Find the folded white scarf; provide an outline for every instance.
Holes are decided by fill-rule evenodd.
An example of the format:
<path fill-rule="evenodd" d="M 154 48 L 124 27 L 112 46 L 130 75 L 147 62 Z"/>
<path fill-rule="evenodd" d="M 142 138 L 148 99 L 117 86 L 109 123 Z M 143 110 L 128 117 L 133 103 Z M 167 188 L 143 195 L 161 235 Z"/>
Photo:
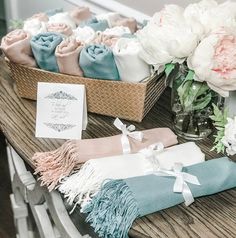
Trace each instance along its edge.
<path fill-rule="evenodd" d="M 25 21 L 24 22 L 23 30 L 27 31 L 28 32 L 33 36 L 38 34 L 41 33 L 47 32 L 46 23 L 35 18 L 31 18 L 33 19 L 28 19 Z"/>
<path fill-rule="evenodd" d="M 117 27 L 109 28 L 108 28 L 104 31 L 103 32 L 104 35 L 107 35 L 120 36 L 120 37 L 125 34 L 131 34 L 131 32 L 129 28 L 128 27 L 120 26 L 115 26 Z"/>
<path fill-rule="evenodd" d="M 118 70 L 122 81 L 130 82 L 134 82 L 135 83 L 139 82 L 150 75 L 150 68 L 148 64 L 142 59 L 139 57 L 140 49 L 141 51 L 141 46 L 138 40 L 134 38 L 120 38 L 116 43 L 113 49 L 113 53 Z"/>
<path fill-rule="evenodd" d="M 85 26 L 83 27 L 77 27 L 74 31 L 73 29 L 73 34 L 76 39 L 77 40 L 82 42 L 86 44 L 89 44 L 93 39 L 94 41 L 95 36 L 96 36 L 95 32 L 91 27 Z"/>
<path fill-rule="evenodd" d="M 110 28 L 114 27 L 116 22 L 121 19 L 123 18 L 119 15 L 119 13 L 114 12 L 110 12 L 108 13 L 100 14 L 96 15 L 97 20 L 105 20 L 107 21 Z"/>
<path fill-rule="evenodd" d="M 142 176 L 151 172 L 159 168 L 166 169 L 171 169 L 175 162 L 181 162 L 184 166 L 188 166 L 205 161 L 205 156 L 194 142 L 189 142 L 187 143 L 167 148 L 161 151 L 163 147 L 159 143 L 159 150 L 155 151 L 150 150 L 145 152 L 133 154 L 128 154 L 98 159 L 92 159 L 86 162 L 77 173 L 75 173 L 65 179 L 59 187 L 59 191 L 68 199 L 68 202 L 71 206 L 75 200 L 76 202 L 74 209 L 78 203 L 82 207 L 87 204 L 100 189 L 105 180 L 114 179 L 122 179 L 131 177 Z M 148 153 L 153 153 L 154 157 L 150 158 L 148 157 Z"/>
<path fill-rule="evenodd" d="M 58 13 L 50 17 L 49 18 L 49 23 L 63 23 L 71 27 L 71 29 L 75 29 L 76 27 L 76 25 L 74 21 L 71 16 L 70 16 L 68 12 L 64 12 L 62 13 Z"/>

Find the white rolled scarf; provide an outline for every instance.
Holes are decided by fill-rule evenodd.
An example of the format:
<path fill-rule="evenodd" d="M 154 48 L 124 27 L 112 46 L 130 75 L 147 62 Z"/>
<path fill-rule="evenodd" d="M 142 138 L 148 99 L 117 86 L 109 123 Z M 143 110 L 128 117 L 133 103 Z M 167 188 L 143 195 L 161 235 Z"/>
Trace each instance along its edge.
<path fill-rule="evenodd" d="M 131 32 L 129 28 L 124 26 L 115 26 L 117 27 L 109 28 L 108 28 L 104 31 L 103 32 L 104 35 L 109 35 L 118 36 L 120 37 L 125 34 L 131 34 Z"/>
<path fill-rule="evenodd" d="M 75 29 L 76 27 L 76 25 L 74 21 L 71 16 L 70 16 L 68 12 L 61 12 L 63 13 L 58 13 L 50 17 L 49 18 L 49 22 L 47 23 L 62 23 L 67 25 L 71 27 L 71 29 Z"/>
<path fill-rule="evenodd" d="M 150 76 L 150 68 L 148 64 L 142 59 L 140 58 L 139 54 L 141 50 L 141 45 L 137 39 L 133 38 L 120 38 L 116 43 L 113 49 L 113 52 L 115 60 L 120 76 L 121 80 L 127 82 L 132 82 L 136 83 L 139 82 L 149 76 Z"/>
<path fill-rule="evenodd" d="M 202 162 L 205 160 L 205 156 L 194 142 L 186 143 L 163 149 L 164 146 L 160 143 L 158 143 L 154 146 L 135 154 L 128 154 L 98 159 L 91 159 L 84 164 L 79 171 L 66 178 L 61 184 L 58 189 L 67 199 L 69 204 L 71 205 L 75 202 L 74 208 L 79 204 L 83 207 L 93 198 L 100 189 L 104 181 L 111 179 L 125 179 L 125 178 L 141 176 L 154 172 L 159 168 L 168 170 L 172 169 L 175 163 L 181 163 L 185 166 L 187 166 Z M 150 152 L 152 156 L 150 158 Z"/>
<path fill-rule="evenodd" d="M 47 32 L 46 23 L 46 22 L 38 20 L 40 19 L 35 18 L 31 18 L 24 21 L 23 30 L 24 30 L 31 34 L 31 36 L 34 36 L 40 33 L 42 33 Z"/>
<path fill-rule="evenodd" d="M 97 20 L 105 20 L 107 21 L 110 28 L 114 27 L 116 22 L 119 20 L 123 19 L 122 18 L 119 13 L 114 12 L 110 12 L 108 13 L 100 14 L 96 15 Z"/>
<path fill-rule="evenodd" d="M 85 27 L 78 27 L 74 30 L 73 31 L 73 35 L 76 39 L 77 40 L 82 42 L 86 44 L 88 44 L 92 42 L 95 38 L 96 36 L 95 32 L 92 28 L 88 26 L 83 26 Z"/>

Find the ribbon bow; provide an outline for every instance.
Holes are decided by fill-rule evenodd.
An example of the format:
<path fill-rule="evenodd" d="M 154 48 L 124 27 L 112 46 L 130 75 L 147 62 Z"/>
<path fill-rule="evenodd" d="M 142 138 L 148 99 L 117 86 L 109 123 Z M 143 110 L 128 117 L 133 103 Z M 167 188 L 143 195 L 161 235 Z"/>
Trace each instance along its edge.
<path fill-rule="evenodd" d="M 167 176 L 176 177 L 175 184 L 174 182 L 173 192 L 178 193 L 182 193 L 183 196 L 185 201 L 185 205 L 188 206 L 192 203 L 194 202 L 194 198 L 189 187 L 187 183 L 198 185 L 200 185 L 198 178 L 195 176 L 185 172 L 182 172 L 183 166 L 183 164 L 181 163 L 175 163 L 173 169 L 173 170 L 158 169 L 158 170 L 154 172 L 155 175 L 160 176 Z"/>
<path fill-rule="evenodd" d="M 116 118 L 114 122 L 115 127 L 122 131 L 121 142 L 122 144 L 123 154 L 127 154 L 131 152 L 130 144 L 129 141 L 128 136 L 136 140 L 141 142 L 143 138 L 143 133 L 138 131 L 133 131 L 135 130 L 135 126 L 133 125 L 127 126 L 121 122 L 119 118 Z"/>
<path fill-rule="evenodd" d="M 159 170 L 159 163 L 157 157 L 157 153 L 159 153 L 163 151 L 164 150 L 164 146 L 163 143 L 159 142 L 154 144 L 153 144 L 139 151 L 139 153 L 143 154 L 145 158 L 149 160 L 151 162 L 153 169 L 154 170 L 147 170 L 146 173 L 149 174 L 154 172 L 152 171 L 156 171 Z"/>

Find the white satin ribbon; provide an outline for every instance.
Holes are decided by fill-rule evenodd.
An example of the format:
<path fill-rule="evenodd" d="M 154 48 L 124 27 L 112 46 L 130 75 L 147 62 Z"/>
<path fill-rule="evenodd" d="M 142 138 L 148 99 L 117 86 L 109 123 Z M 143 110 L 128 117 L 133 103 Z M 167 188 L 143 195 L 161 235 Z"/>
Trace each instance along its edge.
<path fill-rule="evenodd" d="M 121 122 L 119 118 L 116 118 L 114 122 L 115 127 L 122 131 L 121 141 L 123 152 L 123 154 L 129 154 L 131 151 L 130 145 L 129 141 L 128 136 L 136 140 L 141 142 L 143 138 L 143 133 L 139 131 L 133 131 L 135 130 L 135 126 L 133 125 L 127 126 Z"/>
<path fill-rule="evenodd" d="M 196 185 L 200 185 L 198 178 L 195 176 L 185 172 L 181 172 L 183 167 L 183 164 L 181 163 L 175 163 L 173 170 L 158 169 L 158 170 L 154 172 L 155 175 L 160 176 L 167 176 L 176 177 L 175 183 L 173 188 L 173 192 L 178 193 L 182 193 L 183 196 L 185 201 L 185 205 L 188 206 L 192 203 L 194 202 L 194 198 L 189 187 L 187 183 L 195 184 Z"/>
<path fill-rule="evenodd" d="M 151 162 L 153 170 L 147 170 L 146 173 L 149 174 L 154 172 L 158 170 L 160 166 L 157 157 L 157 153 L 159 153 L 163 151 L 164 150 L 164 146 L 163 143 L 160 142 L 153 144 L 139 151 L 139 153 L 143 154 L 145 158 L 149 160 Z"/>

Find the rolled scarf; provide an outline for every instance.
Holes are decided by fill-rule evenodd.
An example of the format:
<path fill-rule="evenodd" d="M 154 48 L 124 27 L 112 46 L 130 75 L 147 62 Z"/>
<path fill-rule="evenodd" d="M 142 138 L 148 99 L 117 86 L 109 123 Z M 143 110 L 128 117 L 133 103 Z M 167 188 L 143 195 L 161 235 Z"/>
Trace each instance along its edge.
<path fill-rule="evenodd" d="M 33 53 L 34 56 L 38 66 L 42 69 L 54 72 L 59 72 L 59 71 L 55 55 L 55 50 L 56 48 L 61 42 L 63 40 L 61 35 L 55 33 L 51 33 L 47 32 L 48 33 L 42 33 L 37 35 L 32 38 L 30 43 Z"/>
<path fill-rule="evenodd" d="M 107 21 L 110 28 L 114 27 L 116 22 L 119 20 L 123 19 L 122 18 L 119 13 L 115 12 L 111 12 L 107 13 L 101 14 L 96 15 L 97 20 L 105 20 Z"/>
<path fill-rule="evenodd" d="M 18 29 L 9 33 L 4 37 L 2 39 L 0 48 L 2 49 L 7 58 L 11 61 L 19 64 L 26 65 L 32 67 L 36 67 L 36 63 L 33 57 L 31 56 L 33 55 L 31 50 L 30 43 L 31 37 L 30 33 L 20 29 Z"/>
<path fill-rule="evenodd" d="M 66 178 L 62 182 L 58 188 L 61 193 L 63 193 L 70 206 L 75 202 L 74 209 L 78 203 L 82 207 L 91 201 L 91 200 L 99 191 L 102 184 L 110 179 L 122 179 L 139 176 L 143 176 L 159 168 L 168 169 L 172 169 L 175 162 L 181 162 L 184 166 L 188 166 L 205 161 L 205 156 L 197 145 L 192 142 L 174 146 L 165 149 L 161 143 L 153 145 L 153 150 L 150 148 L 148 153 L 153 153 L 153 157 L 150 159 L 147 153 L 130 154 L 89 160 L 83 165 L 79 171 Z"/>
<path fill-rule="evenodd" d="M 50 23 L 48 24 L 47 25 L 47 31 L 50 32 L 54 32 L 62 34 L 66 36 L 69 36 L 73 34 L 73 32 L 70 26 L 67 25 L 63 23 Z"/>
<path fill-rule="evenodd" d="M 36 166 L 35 173 L 40 175 L 42 183 L 40 184 L 45 185 L 50 189 L 48 190 L 53 190 L 58 183 L 65 177 L 69 176 L 73 171 L 81 166 L 81 164 L 91 159 L 95 159 L 104 157 L 120 155 L 123 154 L 123 150 L 121 142 L 122 135 L 118 135 L 109 137 L 92 139 L 76 140 L 69 141 L 64 144 L 59 148 L 53 151 L 41 153 L 37 153 L 33 156 L 33 160 Z M 165 148 L 166 147 L 177 144 L 177 137 L 170 129 L 166 128 L 157 128 L 143 131 L 143 140 L 144 141 L 140 142 L 129 137 L 129 141 L 131 150 L 131 153 L 136 153 L 140 150 L 153 144 L 158 142 L 162 142 Z"/>
<path fill-rule="evenodd" d="M 42 22 L 47 22 L 49 19 L 46 13 L 41 12 L 36 14 L 35 14 L 28 19 L 36 19 Z"/>
<path fill-rule="evenodd" d="M 100 79 L 116 80 L 120 79 L 119 75 L 113 55 L 113 54 L 110 48 L 104 45 L 94 44 L 93 45 L 89 45 L 83 48 L 80 55 L 79 63 L 85 77 Z"/>
<path fill-rule="evenodd" d="M 139 56 L 139 54 L 141 50 L 141 46 L 138 40 L 137 39 L 127 38 L 122 38 L 117 41 L 117 42 L 113 48 L 113 52 L 115 61 L 119 72 L 120 77 L 122 81 L 131 82 L 137 83 L 146 78 L 150 76 L 150 69 L 148 64 L 142 60 Z"/>
<path fill-rule="evenodd" d="M 94 44 L 102 44 L 107 46 L 111 48 L 113 48 L 114 47 L 116 43 L 119 38 L 118 36 L 112 35 L 105 35 L 101 32 L 98 32 L 96 35 L 95 39 L 93 41 Z"/>
<path fill-rule="evenodd" d="M 182 189 L 186 189 L 186 184 L 193 197 L 198 197 L 210 195 L 229 189 L 236 187 L 236 163 L 231 161 L 226 157 L 218 159 L 215 159 L 183 168 L 184 172 L 188 174 L 188 175 L 182 179 L 190 178 L 191 183 L 185 180 L 181 181 L 174 176 L 165 176 L 149 175 L 124 179 L 122 180 L 112 180 L 106 183 L 98 194 L 93 198 L 92 202 L 85 206 L 84 212 L 88 213 L 87 220 L 95 230 L 100 237 L 109 238 L 107 237 L 128 238 L 128 232 L 132 224 L 136 218 L 140 217 L 180 204 L 184 202 L 184 197 L 182 192 L 174 192 L 173 188 L 176 189 L 175 185 L 184 185 L 179 187 Z M 194 175 L 196 179 L 192 179 Z"/>
<path fill-rule="evenodd" d="M 87 7 L 83 7 L 83 6 L 81 7 L 77 7 L 73 9 L 70 13 L 71 18 L 74 20 L 77 25 L 78 25 L 83 21 L 87 20 L 87 19 L 91 18 L 91 14 L 92 15 L 89 8 Z"/>
<path fill-rule="evenodd" d="M 49 23 L 62 23 L 67 25 L 71 27 L 71 29 L 75 29 L 76 27 L 76 25 L 74 21 L 71 17 L 68 12 L 61 12 L 63 13 L 58 13 L 50 17 L 49 18 Z"/>
<path fill-rule="evenodd" d="M 80 42 L 73 39 L 68 38 L 64 40 L 57 46 L 55 53 L 59 70 L 60 73 L 64 73 L 65 74 L 83 76 L 83 72 L 81 70 L 79 66 L 79 55 L 83 46 L 84 45 Z"/>
<path fill-rule="evenodd" d="M 24 30 L 28 32 L 33 36 L 37 35 L 37 34 L 46 32 L 47 31 L 46 24 L 44 21 L 41 21 L 37 19 L 31 18 L 33 19 L 29 19 L 24 22 L 23 29 Z"/>
<path fill-rule="evenodd" d="M 136 32 L 138 28 L 137 25 L 137 21 L 133 18 L 121 18 L 123 19 L 118 19 L 114 24 L 114 26 L 119 26 L 128 27 L 130 31 L 132 34 Z"/>
<path fill-rule="evenodd" d="M 131 32 L 129 28 L 127 27 L 121 26 L 117 26 L 115 27 L 106 29 L 103 33 L 105 35 L 112 35 L 120 37 L 125 34 L 131 34 Z"/>
<path fill-rule="evenodd" d="M 88 26 L 92 28 L 95 32 L 98 31 L 103 31 L 107 29 L 108 28 L 109 28 L 108 22 L 105 20 L 98 20 L 95 18 L 91 18 L 91 19 L 84 21 L 80 24 L 80 27 Z"/>
<path fill-rule="evenodd" d="M 94 39 L 96 35 L 94 30 L 90 27 L 87 26 L 83 27 L 78 27 L 74 30 L 73 31 L 73 35 L 76 39 L 77 40 L 82 42 L 86 44 L 88 44 Z"/>

